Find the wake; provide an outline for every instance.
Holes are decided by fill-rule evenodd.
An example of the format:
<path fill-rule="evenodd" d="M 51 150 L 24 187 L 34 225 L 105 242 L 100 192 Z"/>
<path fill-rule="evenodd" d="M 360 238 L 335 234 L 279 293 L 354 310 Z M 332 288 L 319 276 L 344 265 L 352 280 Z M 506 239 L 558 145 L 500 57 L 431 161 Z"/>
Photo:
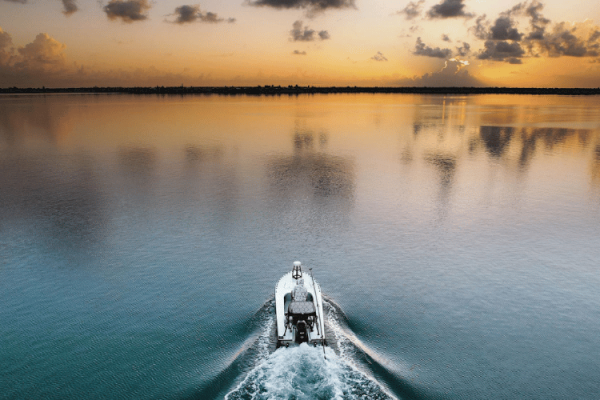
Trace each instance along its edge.
<path fill-rule="evenodd" d="M 273 328 L 275 323 L 272 315 L 265 319 L 260 335 L 255 343 L 254 366 L 238 386 L 224 396 L 226 400 L 256 400 L 293 399 L 297 400 L 354 399 L 396 399 L 384 387 L 365 371 L 360 368 L 359 364 L 352 356 L 353 341 L 340 325 L 339 318 L 340 313 L 332 303 L 325 301 L 326 315 L 326 330 L 331 347 L 325 347 L 325 358 L 322 347 L 314 347 L 304 343 L 299 346 L 278 349 L 272 352 Z"/>

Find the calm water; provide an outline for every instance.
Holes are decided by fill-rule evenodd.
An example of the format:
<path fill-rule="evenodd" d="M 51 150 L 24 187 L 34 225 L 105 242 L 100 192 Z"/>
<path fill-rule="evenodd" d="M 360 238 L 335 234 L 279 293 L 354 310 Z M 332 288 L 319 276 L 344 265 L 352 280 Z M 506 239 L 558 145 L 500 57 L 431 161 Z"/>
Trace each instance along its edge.
<path fill-rule="evenodd" d="M 366 95 L 280 97 L 155 97 L 72 95 L 0 96 L 0 399 L 99 399 L 343 399 L 599 399 L 600 390 L 600 97 Z M 297 258 L 313 269 L 326 295 L 327 327 L 332 344 L 325 360 L 320 348 L 274 349 L 273 285 Z"/>

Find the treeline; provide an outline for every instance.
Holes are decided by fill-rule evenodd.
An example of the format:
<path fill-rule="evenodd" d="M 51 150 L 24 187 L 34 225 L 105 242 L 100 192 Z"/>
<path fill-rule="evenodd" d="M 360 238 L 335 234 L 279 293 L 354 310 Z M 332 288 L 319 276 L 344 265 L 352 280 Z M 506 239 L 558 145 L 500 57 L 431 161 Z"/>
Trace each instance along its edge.
<path fill-rule="evenodd" d="M 340 87 L 291 86 L 271 86 L 267 85 L 250 87 L 240 86 L 200 87 L 173 86 L 169 87 L 162 86 L 148 87 L 100 87 L 62 88 L 19 88 L 15 87 L 5 88 L 0 88 L 0 93 L 116 93 L 139 94 L 174 94 L 181 95 L 185 94 L 250 95 L 289 95 L 312 94 L 359 93 L 399 93 L 422 94 L 512 94 L 535 95 L 600 95 L 600 88 L 518 88 L 496 87 L 362 87 L 352 86 Z"/>

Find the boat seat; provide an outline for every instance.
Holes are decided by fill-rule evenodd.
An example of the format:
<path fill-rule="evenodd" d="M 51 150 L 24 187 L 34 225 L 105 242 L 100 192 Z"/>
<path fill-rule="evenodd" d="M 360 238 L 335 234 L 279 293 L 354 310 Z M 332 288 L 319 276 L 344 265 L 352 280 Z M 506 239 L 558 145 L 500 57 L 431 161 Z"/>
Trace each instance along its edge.
<path fill-rule="evenodd" d="M 315 314 L 316 310 L 313 302 L 303 301 L 292 301 L 289 305 L 288 310 L 289 314 Z"/>

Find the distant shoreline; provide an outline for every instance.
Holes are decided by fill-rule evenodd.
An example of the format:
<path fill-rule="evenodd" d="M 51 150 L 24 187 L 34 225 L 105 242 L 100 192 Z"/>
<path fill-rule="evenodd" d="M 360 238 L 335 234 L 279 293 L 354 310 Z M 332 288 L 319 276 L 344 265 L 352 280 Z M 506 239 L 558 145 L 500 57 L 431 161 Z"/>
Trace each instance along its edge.
<path fill-rule="evenodd" d="M 362 87 L 340 87 L 289 86 L 243 86 L 196 87 L 182 86 L 166 87 L 162 86 L 148 87 L 92 87 L 70 88 L 0 88 L 0 94 L 34 94 L 57 93 L 77 93 L 81 94 L 94 93 L 108 93 L 141 94 L 149 95 L 156 94 L 185 95 L 189 94 L 216 95 L 265 95 L 269 96 L 278 95 L 321 94 L 354 93 L 369 93 L 432 94 L 510 94 L 533 95 L 600 95 L 600 88 L 517 88 L 495 87 Z"/>

